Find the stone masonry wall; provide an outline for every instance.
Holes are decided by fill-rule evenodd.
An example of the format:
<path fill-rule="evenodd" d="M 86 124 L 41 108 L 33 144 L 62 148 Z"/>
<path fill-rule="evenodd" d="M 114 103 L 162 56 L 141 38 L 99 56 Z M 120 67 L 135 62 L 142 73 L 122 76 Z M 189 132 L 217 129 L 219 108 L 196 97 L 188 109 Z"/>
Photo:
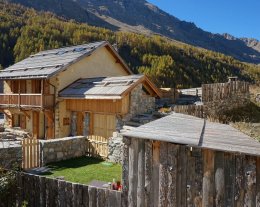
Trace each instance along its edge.
<path fill-rule="evenodd" d="M 122 161 L 123 139 L 121 134 L 119 133 L 122 128 L 123 128 L 124 122 L 126 122 L 137 115 L 140 114 L 155 110 L 155 98 L 150 96 L 146 95 L 142 88 L 142 84 L 140 84 L 132 90 L 130 96 L 130 106 L 129 113 L 125 116 L 123 117 L 117 116 L 116 129 L 117 132 L 113 133 L 113 137 L 109 138 L 108 149 L 108 159 L 113 162 L 119 163 L 123 162 Z"/>
<path fill-rule="evenodd" d="M 79 136 L 81 137 L 72 137 L 64 138 L 49 140 L 42 140 L 40 141 L 41 145 L 41 157 L 42 165 L 44 165 L 48 163 L 55 162 L 63 160 L 71 159 L 72 158 L 84 156 L 86 153 L 86 139 L 87 138 Z"/>
<path fill-rule="evenodd" d="M 123 145 L 123 138 L 121 134 L 117 132 L 114 132 L 113 135 L 114 136 L 110 138 L 108 144 L 108 158 L 111 162 L 120 163 L 122 164 Z"/>
<path fill-rule="evenodd" d="M 22 163 L 22 147 L 20 146 L 11 146 L 4 148 L 0 148 L 0 168 L 6 168 L 21 167 Z"/>
<path fill-rule="evenodd" d="M 142 84 L 137 85 L 132 91 L 130 95 L 130 105 L 129 112 L 123 119 L 123 121 L 127 121 L 131 119 L 133 117 L 139 114 L 141 114 L 150 111 L 154 111 L 155 109 L 155 98 L 147 95 L 145 93 L 142 89 Z"/>

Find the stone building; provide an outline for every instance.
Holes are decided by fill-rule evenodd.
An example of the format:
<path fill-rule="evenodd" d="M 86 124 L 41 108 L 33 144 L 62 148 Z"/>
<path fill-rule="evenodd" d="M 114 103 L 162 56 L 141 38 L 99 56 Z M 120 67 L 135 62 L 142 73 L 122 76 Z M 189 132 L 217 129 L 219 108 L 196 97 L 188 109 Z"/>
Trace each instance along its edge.
<path fill-rule="evenodd" d="M 5 123 L 6 127 L 18 127 L 23 129 L 31 134 L 33 138 L 42 139 L 46 139 L 61 138 L 76 135 L 96 136 L 106 139 L 111 136 L 113 132 L 123 124 L 123 122 L 138 113 L 141 113 L 154 108 L 154 98 L 160 95 L 157 89 L 146 76 L 140 75 L 133 75 L 131 71 L 119 55 L 108 42 L 98 42 L 87 44 L 45 51 L 32 55 L 24 60 L 15 64 L 4 70 L 0 71 L 0 80 L 4 80 L 4 91 L 0 96 L 0 111 L 4 112 L 6 118 Z"/>

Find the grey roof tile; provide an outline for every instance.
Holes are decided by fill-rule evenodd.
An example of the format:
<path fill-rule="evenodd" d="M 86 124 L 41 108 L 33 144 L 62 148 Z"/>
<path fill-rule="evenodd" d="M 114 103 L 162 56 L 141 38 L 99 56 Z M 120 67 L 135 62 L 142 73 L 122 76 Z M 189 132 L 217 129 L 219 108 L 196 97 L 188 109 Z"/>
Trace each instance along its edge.
<path fill-rule="evenodd" d="M 87 55 L 92 53 L 96 49 L 104 45 L 109 44 L 103 40 L 102 42 L 98 42 L 69 47 L 67 47 L 51 50 L 43 51 L 29 57 L 5 69 L 0 71 L 0 79 L 13 79 L 17 78 L 21 79 L 32 78 L 47 78 L 55 74 L 64 69 L 69 65 L 74 62 Z"/>
<path fill-rule="evenodd" d="M 145 76 L 141 75 L 129 75 L 131 76 L 111 77 L 102 77 L 94 78 L 80 79 L 69 86 L 63 90 L 59 93 L 59 96 L 65 98 L 91 98 L 96 97 L 94 98 L 100 97 L 98 98 L 105 97 L 115 97 L 120 98 L 121 94 L 122 94 L 128 89 L 134 85 L 139 80 Z"/>

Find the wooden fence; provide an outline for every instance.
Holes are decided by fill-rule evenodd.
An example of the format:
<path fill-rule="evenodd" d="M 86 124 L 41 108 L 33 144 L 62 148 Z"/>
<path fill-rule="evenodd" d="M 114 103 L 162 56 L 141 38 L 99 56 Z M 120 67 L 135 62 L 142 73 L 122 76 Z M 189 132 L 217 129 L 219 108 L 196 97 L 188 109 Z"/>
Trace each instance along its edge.
<path fill-rule="evenodd" d="M 22 149 L 23 153 L 22 158 L 23 156 L 22 167 L 22 168 L 26 170 L 26 169 L 30 169 L 38 167 L 40 167 L 40 143 L 38 139 L 37 139 L 25 138 L 27 139 L 23 139 L 21 143 L 22 145 Z"/>
<path fill-rule="evenodd" d="M 201 118 L 205 118 L 206 116 L 205 111 L 205 107 L 202 105 L 177 105 L 175 106 L 174 107 L 174 112 L 179 113 L 195 116 Z"/>
<path fill-rule="evenodd" d="M 134 138 L 124 138 L 124 142 L 128 147 L 124 147 L 123 166 L 123 186 L 130 186 L 123 189 L 122 203 L 125 207 L 130 206 L 144 206 L 148 207 L 167 206 L 183 207 L 188 206 L 203 207 L 210 207 L 214 206 L 219 207 L 239 207 L 241 206 L 260 207 L 260 158 L 258 157 L 198 148 L 193 148 L 182 145 L 173 144 L 165 142 L 154 141 Z"/>
<path fill-rule="evenodd" d="M 95 135 L 90 135 L 92 136 L 87 136 L 86 145 L 86 154 L 87 156 L 96 157 L 101 157 L 106 159 L 108 155 L 108 139 L 104 137 Z"/>
<path fill-rule="evenodd" d="M 232 82 L 225 83 L 207 84 L 203 84 L 202 87 L 202 101 L 205 102 L 215 101 L 220 100 L 227 99 L 231 97 L 236 94 L 249 94 L 249 83 L 241 81 L 230 81 Z"/>
<path fill-rule="evenodd" d="M 23 173 L 19 173 L 16 180 L 17 184 L 15 188 L 12 192 L 13 194 L 4 200 L 0 200 L 0 207 L 15 206 L 21 206 L 26 203 L 28 207 L 62 207 L 66 206 L 73 207 L 121 207 L 121 192 L 109 190 L 104 188 L 97 188 L 81 184 L 73 183 L 61 180 Z"/>

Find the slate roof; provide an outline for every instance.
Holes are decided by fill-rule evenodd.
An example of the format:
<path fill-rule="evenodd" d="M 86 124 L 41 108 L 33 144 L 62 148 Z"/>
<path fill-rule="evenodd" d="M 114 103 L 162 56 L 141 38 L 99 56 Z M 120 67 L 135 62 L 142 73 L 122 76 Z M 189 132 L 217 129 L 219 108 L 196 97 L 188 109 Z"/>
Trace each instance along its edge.
<path fill-rule="evenodd" d="M 133 129 L 127 132 L 123 133 L 124 136 L 136 138 L 147 139 L 162 141 L 185 145 L 195 147 L 210 149 L 220 151 L 224 151 L 236 153 L 240 153 L 252 155 L 260 156 L 260 142 L 257 141 L 229 125 L 217 123 L 210 122 L 206 120 L 191 116 L 182 114 L 174 113 L 173 114 L 141 126 Z"/>
<path fill-rule="evenodd" d="M 139 83 L 148 79 L 143 75 L 130 75 L 130 76 L 108 77 L 102 77 L 92 78 L 80 79 L 70 85 L 59 93 L 59 96 L 65 98 L 73 98 L 96 99 L 121 99 L 124 94 Z"/>
<path fill-rule="evenodd" d="M 105 41 L 101 41 L 103 42 L 98 42 L 69 47 L 62 48 L 50 50 L 40 52 L 25 59 L 5 69 L 0 71 L 0 79 L 17 79 L 44 78 L 48 78 L 64 70 L 69 66 L 94 52 L 97 49 L 101 47 L 107 46 L 114 52 L 117 57 L 129 72 L 131 74 L 129 69 L 117 53 L 109 43 Z"/>

